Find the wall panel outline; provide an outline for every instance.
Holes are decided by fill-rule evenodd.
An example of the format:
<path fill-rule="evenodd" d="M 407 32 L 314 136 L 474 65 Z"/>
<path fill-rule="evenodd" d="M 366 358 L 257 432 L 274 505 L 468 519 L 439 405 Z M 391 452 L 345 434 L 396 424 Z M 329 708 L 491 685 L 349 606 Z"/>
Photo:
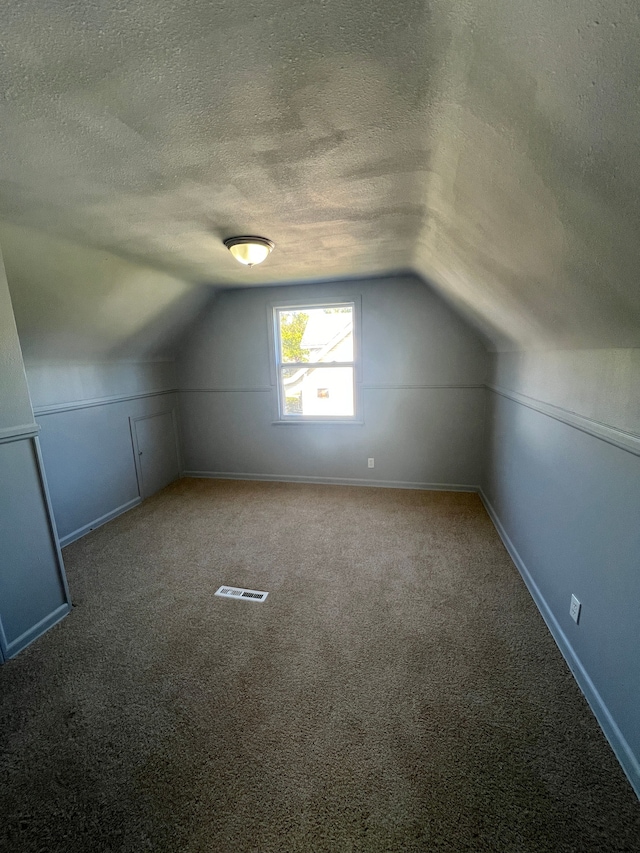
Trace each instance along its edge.
<path fill-rule="evenodd" d="M 28 645 L 40 636 L 69 613 L 71 608 L 71 600 L 56 526 L 42 456 L 40 445 L 36 431 L 29 434 L 14 436 L 15 441 L 21 440 L 29 443 L 33 450 L 38 479 L 38 484 L 46 516 L 49 536 L 52 548 L 58 580 L 62 589 L 63 603 L 58 606 L 9 642 L 0 619 L 0 661 L 12 658 Z"/>

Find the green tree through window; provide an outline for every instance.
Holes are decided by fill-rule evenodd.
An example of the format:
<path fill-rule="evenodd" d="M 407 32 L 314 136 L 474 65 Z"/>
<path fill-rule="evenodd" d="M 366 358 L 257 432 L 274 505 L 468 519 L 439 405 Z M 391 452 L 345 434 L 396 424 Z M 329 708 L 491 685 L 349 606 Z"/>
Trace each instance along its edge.
<path fill-rule="evenodd" d="M 301 348 L 301 343 L 309 317 L 308 314 L 301 312 L 292 312 L 294 313 L 281 314 L 281 321 L 280 330 L 283 360 L 289 362 L 306 363 L 309 359 L 309 350 Z"/>

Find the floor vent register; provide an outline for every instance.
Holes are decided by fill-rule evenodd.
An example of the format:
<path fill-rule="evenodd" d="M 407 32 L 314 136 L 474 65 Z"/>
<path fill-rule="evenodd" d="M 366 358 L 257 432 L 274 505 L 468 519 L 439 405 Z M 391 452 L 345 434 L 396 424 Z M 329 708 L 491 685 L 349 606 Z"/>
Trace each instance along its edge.
<path fill-rule="evenodd" d="M 227 598 L 232 598 L 249 601 L 262 602 L 266 600 L 268 592 L 249 589 L 226 586 L 222 586 L 216 591 L 215 595 Z"/>

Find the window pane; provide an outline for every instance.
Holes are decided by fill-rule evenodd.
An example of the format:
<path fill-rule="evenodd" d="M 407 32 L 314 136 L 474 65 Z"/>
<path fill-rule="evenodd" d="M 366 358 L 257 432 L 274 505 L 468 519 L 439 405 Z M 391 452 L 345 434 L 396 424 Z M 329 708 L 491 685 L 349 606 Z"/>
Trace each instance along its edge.
<path fill-rule="evenodd" d="M 282 363 L 303 362 L 353 362 L 353 307 L 348 305 L 287 311 L 283 310 L 278 311 Z"/>
<path fill-rule="evenodd" d="M 328 367 L 319 368 L 281 368 L 281 379 L 283 391 L 283 415 L 288 416 L 321 417 L 354 417 L 354 382 L 353 367 Z"/>
<path fill-rule="evenodd" d="M 301 362 L 309 362 L 309 349 L 302 346 L 303 338 L 309 318 L 308 312 L 302 311 L 278 311 L 278 318 L 281 350 L 280 359 L 282 363 Z"/>

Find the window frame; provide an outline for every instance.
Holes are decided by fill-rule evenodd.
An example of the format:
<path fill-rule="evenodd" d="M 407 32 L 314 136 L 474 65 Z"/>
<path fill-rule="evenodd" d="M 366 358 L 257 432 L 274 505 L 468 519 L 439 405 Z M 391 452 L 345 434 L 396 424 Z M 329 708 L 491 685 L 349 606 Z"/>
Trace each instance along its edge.
<path fill-rule="evenodd" d="M 289 425 L 363 425 L 361 391 L 361 297 L 351 295 L 347 297 L 310 298 L 288 301 L 273 301 L 269 307 L 269 331 L 271 376 L 275 400 L 274 424 Z M 352 307 L 353 360 L 348 362 L 281 362 L 281 345 L 279 319 L 279 312 L 312 310 L 333 307 Z M 353 369 L 353 392 L 354 414 L 347 416 L 287 415 L 284 410 L 283 387 L 281 380 L 282 368 L 297 368 L 342 368 L 347 367 Z"/>

